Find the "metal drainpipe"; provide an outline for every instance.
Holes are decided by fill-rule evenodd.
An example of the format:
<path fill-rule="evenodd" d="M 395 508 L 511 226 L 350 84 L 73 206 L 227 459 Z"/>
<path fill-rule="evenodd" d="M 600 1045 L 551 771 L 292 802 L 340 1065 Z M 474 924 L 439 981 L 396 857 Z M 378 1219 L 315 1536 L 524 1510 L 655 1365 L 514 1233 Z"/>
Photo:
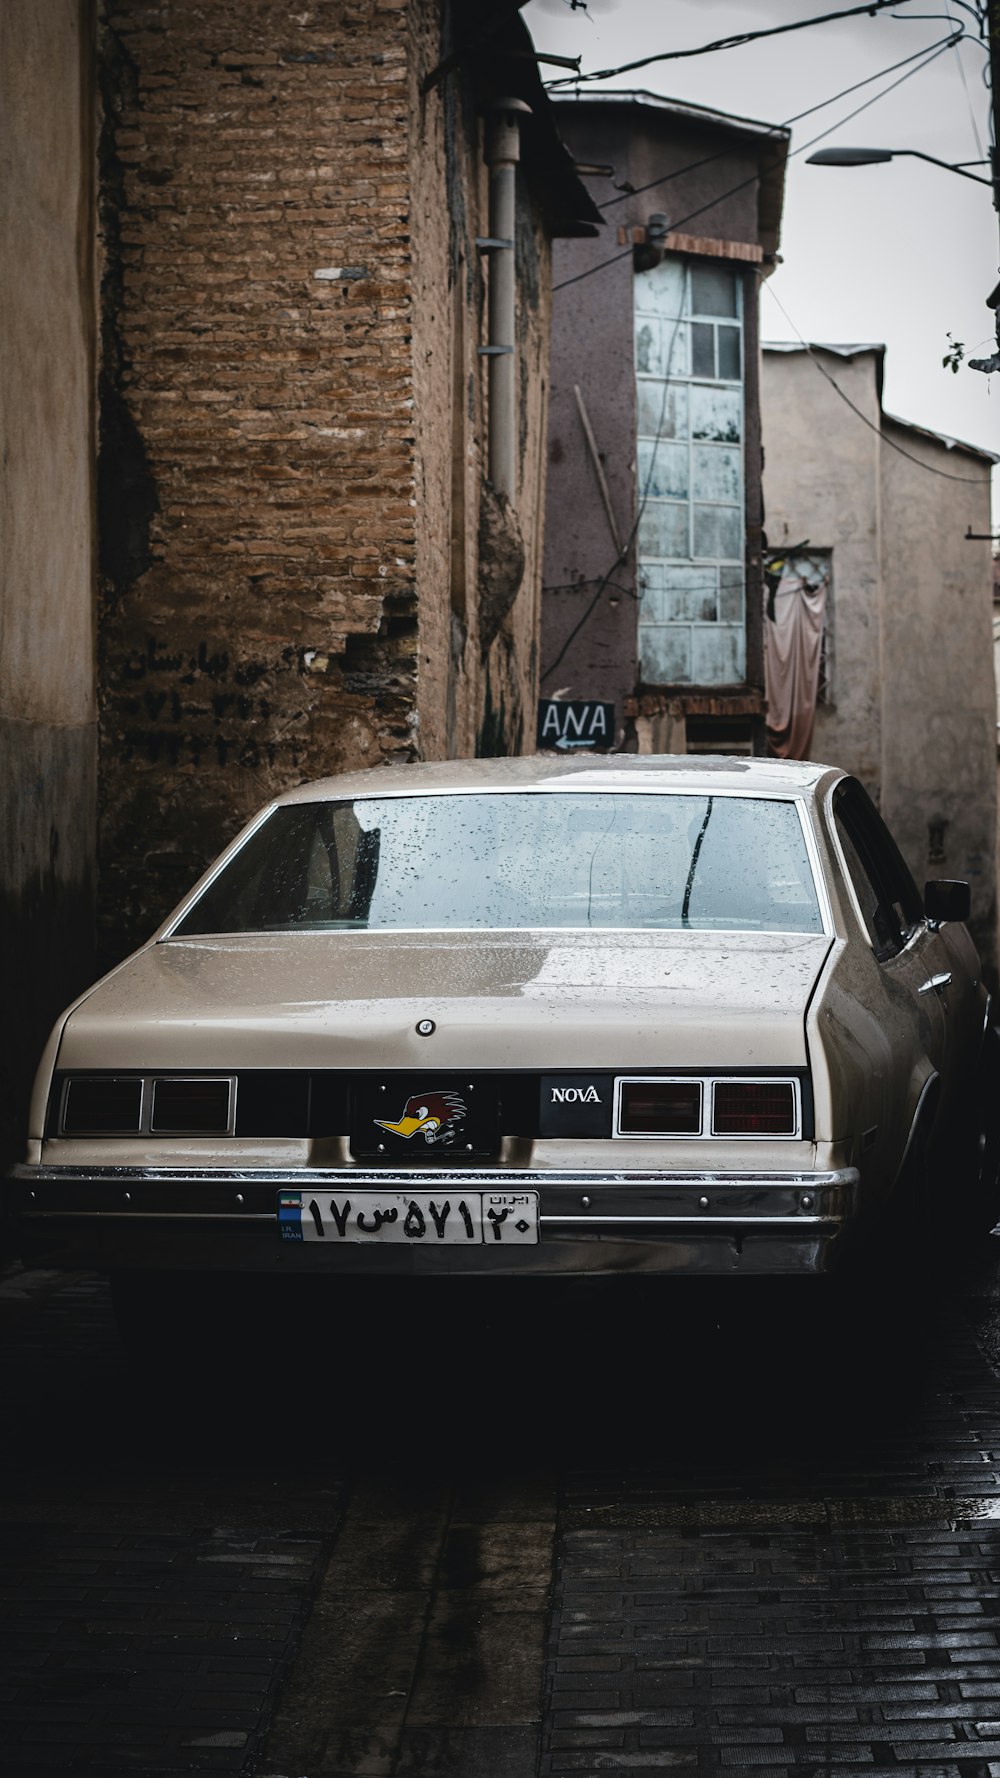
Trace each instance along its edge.
<path fill-rule="evenodd" d="M 504 97 L 492 101 L 487 109 L 485 158 L 489 171 L 489 237 L 476 241 L 481 251 L 490 253 L 489 292 L 489 344 L 478 351 L 489 360 L 488 401 L 488 476 L 494 487 L 513 501 L 516 482 L 515 250 L 516 170 L 520 155 L 519 116 L 531 115 L 530 107 L 518 98 Z"/>

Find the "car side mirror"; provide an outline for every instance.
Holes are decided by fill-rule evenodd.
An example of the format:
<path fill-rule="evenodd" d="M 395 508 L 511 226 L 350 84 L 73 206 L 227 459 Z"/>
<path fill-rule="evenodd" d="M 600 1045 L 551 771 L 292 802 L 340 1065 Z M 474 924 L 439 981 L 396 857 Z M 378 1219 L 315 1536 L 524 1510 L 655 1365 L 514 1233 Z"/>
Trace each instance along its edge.
<path fill-rule="evenodd" d="M 925 883 L 924 894 L 924 906 L 927 919 L 937 924 L 968 920 L 971 909 L 971 896 L 969 884 L 963 880 L 935 879 Z"/>

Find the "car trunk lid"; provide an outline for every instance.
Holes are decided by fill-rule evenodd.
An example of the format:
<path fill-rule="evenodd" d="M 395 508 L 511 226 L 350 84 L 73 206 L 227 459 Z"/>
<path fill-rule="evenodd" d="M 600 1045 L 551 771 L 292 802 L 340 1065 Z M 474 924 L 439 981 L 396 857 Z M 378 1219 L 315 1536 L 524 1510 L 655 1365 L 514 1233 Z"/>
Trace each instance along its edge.
<path fill-rule="evenodd" d="M 91 991 L 66 1022 L 58 1060 L 59 1070 L 237 1070 L 241 1067 L 332 1069 L 592 1068 L 793 1067 L 806 1065 L 804 1013 L 831 942 L 827 936 L 778 933 L 640 931 L 473 932 L 440 933 L 294 933 L 166 940 L 149 946 Z M 434 1032 L 422 1037 L 416 1027 L 432 1020 Z"/>

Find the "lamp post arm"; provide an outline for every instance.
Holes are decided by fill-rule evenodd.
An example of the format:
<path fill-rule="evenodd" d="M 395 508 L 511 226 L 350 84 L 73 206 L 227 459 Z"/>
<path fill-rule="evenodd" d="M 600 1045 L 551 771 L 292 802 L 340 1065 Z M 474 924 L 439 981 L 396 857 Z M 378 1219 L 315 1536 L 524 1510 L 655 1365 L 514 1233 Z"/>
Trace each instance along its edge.
<path fill-rule="evenodd" d="M 992 188 L 994 183 L 991 178 L 969 172 L 963 166 L 947 162 L 918 150 L 912 149 L 893 150 L 893 157 L 904 155 L 920 159 Z"/>

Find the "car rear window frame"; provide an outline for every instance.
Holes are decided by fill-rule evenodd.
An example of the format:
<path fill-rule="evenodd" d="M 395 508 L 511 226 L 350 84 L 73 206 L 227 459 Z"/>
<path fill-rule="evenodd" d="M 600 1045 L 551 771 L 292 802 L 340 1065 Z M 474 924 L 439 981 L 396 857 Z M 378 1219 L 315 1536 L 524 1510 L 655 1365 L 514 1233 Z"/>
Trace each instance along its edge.
<path fill-rule="evenodd" d="M 190 890 L 156 938 L 156 942 L 208 943 L 258 939 L 334 937 L 338 939 L 442 935 L 466 933 L 488 938 L 491 933 L 537 933 L 570 936 L 582 933 L 655 936 L 687 932 L 704 938 L 716 935 L 737 939 L 832 937 L 836 926 L 814 821 L 815 812 L 810 794 L 787 786 L 779 788 L 672 784 L 669 788 L 647 784 L 591 783 L 562 782 L 557 785 L 515 784 L 501 787 L 469 785 L 415 789 L 391 787 L 325 796 L 294 795 L 266 806 L 215 862 L 211 870 Z M 343 924 L 324 926 L 290 925 L 201 933 L 179 931 L 184 921 L 245 846 L 280 809 L 311 804 L 419 800 L 462 797 L 495 798 L 514 796 L 600 796 L 712 798 L 748 802 L 779 802 L 793 807 L 798 818 L 819 916 L 819 927 L 814 931 L 792 928 L 641 926 L 495 925 L 394 926 L 389 927 Z"/>

